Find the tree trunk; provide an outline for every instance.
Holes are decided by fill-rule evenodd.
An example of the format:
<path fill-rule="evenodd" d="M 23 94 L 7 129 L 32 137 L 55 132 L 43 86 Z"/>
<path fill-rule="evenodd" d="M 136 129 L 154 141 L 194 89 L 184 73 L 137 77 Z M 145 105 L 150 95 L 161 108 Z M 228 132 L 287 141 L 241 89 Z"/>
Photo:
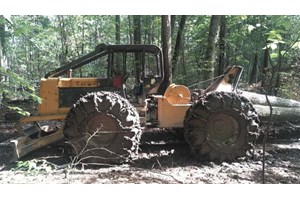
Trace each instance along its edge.
<path fill-rule="evenodd" d="M 129 14 L 128 17 L 128 30 L 127 28 L 128 32 L 129 39 L 128 40 L 129 44 L 133 44 L 132 34 L 131 29 L 132 31 L 132 27 L 131 18 Z"/>
<path fill-rule="evenodd" d="M 134 32 L 134 44 L 141 44 L 141 16 L 139 15 L 135 15 L 133 16 Z"/>
<path fill-rule="evenodd" d="M 60 63 L 61 65 L 65 65 L 67 62 L 68 49 L 66 28 L 65 27 L 65 21 L 64 16 L 57 16 L 59 22 L 60 34 L 61 46 Z"/>
<path fill-rule="evenodd" d="M 298 101 L 283 98 L 274 96 L 268 96 L 268 98 L 272 106 L 273 106 L 281 107 L 300 108 L 300 102 Z M 268 104 L 266 100 L 266 96 L 262 94 L 254 93 L 255 92 L 242 91 L 242 95 L 245 96 L 250 99 L 253 104 L 268 106 Z"/>
<path fill-rule="evenodd" d="M 116 15 L 115 18 L 115 31 L 116 43 L 118 46 L 121 42 L 120 27 L 120 15 Z M 116 70 L 117 72 L 121 71 L 122 60 L 121 55 L 117 54 L 116 55 Z"/>
<path fill-rule="evenodd" d="M 257 71 L 258 55 L 257 51 L 256 53 L 255 51 L 253 64 L 250 75 L 249 84 L 251 84 L 256 83 Z"/>
<path fill-rule="evenodd" d="M 282 122 L 287 121 L 294 122 L 298 122 L 300 118 L 300 108 L 279 107 L 273 106 L 272 106 L 272 122 Z M 257 112 L 261 121 L 268 121 L 270 114 L 270 108 L 269 106 L 259 105 L 253 105 Z"/>
<path fill-rule="evenodd" d="M 171 38 L 173 36 L 174 32 L 176 17 L 176 15 L 171 15 Z"/>
<path fill-rule="evenodd" d="M 145 26 L 144 41 L 143 39 L 145 45 L 146 43 L 151 44 L 149 39 L 151 35 L 151 16 L 148 15 L 143 18 L 146 22 L 144 23 L 148 25 L 146 26 Z"/>
<path fill-rule="evenodd" d="M 0 68 L 4 68 L 4 71 L 6 68 L 5 49 L 5 19 L 3 15 L 0 15 Z M 5 75 L 5 74 L 0 73 L 0 90 L 2 90 L 3 89 L 1 83 L 2 81 L 5 82 L 7 78 Z M 4 92 L 2 93 L 1 91 L 0 96 L 0 106 L 1 104 L 1 100 L 6 98 L 6 96 Z"/>
<path fill-rule="evenodd" d="M 3 55 L 5 55 L 5 19 L 3 15 L 0 15 L 0 46 L 1 44 L 0 48 L 0 52 L 1 66 L 3 66 L 2 59 L 3 59 Z"/>
<path fill-rule="evenodd" d="M 186 67 L 185 48 L 181 48 L 181 54 L 182 66 L 181 64 L 182 69 L 182 73 L 184 77 L 184 83 L 186 86 L 188 82 L 187 77 Z M 183 47 L 185 44 L 186 43 L 183 43 Z"/>
<path fill-rule="evenodd" d="M 173 67 L 172 72 L 174 75 L 175 68 L 178 62 L 178 59 L 180 51 L 182 44 L 181 46 L 182 42 L 182 35 L 184 28 L 186 20 L 186 15 L 182 15 L 181 17 L 179 26 L 177 35 L 176 40 L 174 51 L 173 57 L 172 60 L 172 65 Z"/>
<path fill-rule="evenodd" d="M 152 44 L 153 42 L 153 26 L 152 28 L 153 24 L 153 16 L 148 16 L 148 27 L 147 36 L 147 40 L 145 40 L 149 43 L 147 44 Z"/>
<path fill-rule="evenodd" d="M 6 40 L 5 25 L 5 21 L 6 21 L 3 15 L 0 15 L 0 67 L 3 67 L 5 69 L 7 68 L 6 47 Z M 2 79 L 2 77 L 1 76 L 0 79 L 0 83 Z M 4 80 L 6 79 L 4 76 Z"/>
<path fill-rule="evenodd" d="M 209 30 L 207 46 L 205 56 L 204 62 L 202 67 L 203 79 L 204 80 L 212 79 L 214 72 L 215 57 L 216 51 L 216 47 L 218 36 L 219 28 L 219 24 L 221 16 L 213 15 L 211 18 Z"/>
<path fill-rule="evenodd" d="M 171 54 L 171 28 L 170 19 L 171 19 L 170 15 L 162 15 L 161 18 L 161 22 L 162 30 L 161 28 L 162 46 L 164 62 L 164 79 L 160 86 L 158 90 L 158 94 L 164 94 L 164 93 L 166 89 L 170 84 L 172 79 L 172 71 Z"/>
<path fill-rule="evenodd" d="M 282 57 L 283 57 L 281 53 L 282 49 L 282 45 L 280 42 L 278 45 L 278 53 L 279 51 L 278 55 L 277 72 L 275 78 L 274 93 L 275 96 L 277 96 L 280 86 L 280 74 L 282 66 Z"/>
<path fill-rule="evenodd" d="M 262 83 L 261 85 L 264 89 L 267 86 L 268 82 L 268 77 L 269 65 L 268 67 L 269 61 L 269 52 L 267 47 L 264 51 L 264 57 L 261 75 L 262 77 Z"/>
<path fill-rule="evenodd" d="M 141 16 L 139 15 L 135 15 L 133 16 L 134 34 L 134 44 L 141 44 Z M 141 65 L 141 55 L 137 53 L 135 53 L 135 58 L 136 68 L 135 72 L 136 70 L 136 83 L 140 83 L 141 81 L 142 66 Z"/>
<path fill-rule="evenodd" d="M 226 44 L 225 40 L 226 34 L 226 18 L 223 14 L 220 19 L 220 25 L 219 42 L 219 64 L 217 70 L 215 70 L 214 76 L 218 76 L 222 74 L 226 68 Z"/>
<path fill-rule="evenodd" d="M 115 18 L 115 27 L 116 31 L 115 29 L 116 33 L 115 31 L 116 37 L 116 44 L 120 44 L 121 43 L 120 34 L 120 15 L 116 15 Z"/>
<path fill-rule="evenodd" d="M 273 110 L 272 113 L 272 121 L 275 122 L 284 121 L 288 121 L 292 122 L 300 120 L 300 102 L 298 101 L 272 96 L 268 96 L 268 98 L 271 104 Z M 262 121 L 266 121 L 269 119 L 270 113 L 270 108 L 267 102 L 266 97 L 265 95 L 255 93 L 251 92 L 243 91 L 241 95 L 246 97 L 251 101 L 259 115 L 259 116 Z"/>

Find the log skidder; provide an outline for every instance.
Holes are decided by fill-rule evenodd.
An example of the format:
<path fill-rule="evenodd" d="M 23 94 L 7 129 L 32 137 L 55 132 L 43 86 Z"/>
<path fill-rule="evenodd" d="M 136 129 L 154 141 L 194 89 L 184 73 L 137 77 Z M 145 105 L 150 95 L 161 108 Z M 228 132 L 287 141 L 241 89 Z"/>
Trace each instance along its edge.
<path fill-rule="evenodd" d="M 168 77 L 164 76 L 164 63 L 162 50 L 154 45 L 110 45 L 100 44 L 91 52 L 61 67 L 47 73 L 41 81 L 40 88 L 40 97 L 44 100 L 38 108 L 38 115 L 20 119 L 20 125 L 33 122 L 33 125 L 21 131 L 25 135 L 11 142 L 14 149 L 14 161 L 32 151 L 60 140 L 65 139 L 71 148 L 71 153 L 74 157 L 73 164 L 83 162 L 87 163 L 108 164 L 127 162 L 137 151 L 141 135 L 147 128 L 170 129 L 185 128 L 185 136 L 193 151 L 199 156 L 217 160 L 232 160 L 245 154 L 251 146 L 257 135 L 258 125 L 258 117 L 251 104 L 247 99 L 232 93 L 219 92 L 211 93 L 213 91 L 226 90 L 235 91 L 243 69 L 240 65 L 230 66 L 204 91 L 205 95 L 196 100 L 195 104 L 190 101 L 190 91 L 186 86 L 170 84 L 165 91 L 163 85 Z M 45 135 L 38 122 L 51 120 L 64 120 L 64 126 L 53 133 Z M 96 77 L 81 77 L 79 70 L 95 64 L 94 61 L 98 63 L 101 71 Z M 122 92 L 122 88 L 128 84 L 134 87 L 133 95 L 123 95 L 130 99 L 128 100 L 116 94 Z M 153 97 L 158 104 L 153 104 L 148 100 Z M 38 135 L 38 138 L 31 139 L 30 135 Z M 129 81 L 128 74 L 134 75 Z M 116 67 L 116 63 L 124 63 L 121 65 Z"/>
<path fill-rule="evenodd" d="M 228 92 L 212 92 L 199 97 L 189 109 L 187 110 L 184 122 L 185 133 L 184 133 L 186 140 L 189 144 L 193 153 L 200 158 L 204 158 L 215 161 L 232 161 L 239 157 L 246 155 L 247 151 L 253 147 L 254 143 L 258 136 L 259 118 L 251 102 L 245 97 L 237 95 L 239 94 Z"/>
<path fill-rule="evenodd" d="M 141 134 L 140 121 L 136 108 L 131 105 L 128 100 L 113 92 L 94 92 L 80 98 L 74 106 L 70 110 L 65 120 L 64 135 L 71 147 L 71 153 L 77 160 L 77 162 L 92 163 L 118 164 L 130 160 L 137 152 L 138 146 Z"/>

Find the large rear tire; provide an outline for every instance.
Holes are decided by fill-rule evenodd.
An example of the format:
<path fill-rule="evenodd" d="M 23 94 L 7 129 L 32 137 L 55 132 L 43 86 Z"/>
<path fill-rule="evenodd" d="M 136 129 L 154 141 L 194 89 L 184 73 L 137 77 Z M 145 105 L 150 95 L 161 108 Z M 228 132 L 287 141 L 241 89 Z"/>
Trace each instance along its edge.
<path fill-rule="evenodd" d="M 186 141 L 189 143 L 192 151 L 197 157 L 215 161 L 232 161 L 245 155 L 254 145 L 254 143 L 258 136 L 259 121 L 258 116 L 251 102 L 246 98 L 235 93 L 221 92 L 215 92 L 199 97 L 189 109 L 186 114 L 184 122 L 185 133 L 184 133 Z"/>
<path fill-rule="evenodd" d="M 95 93 L 91 93 L 79 99 L 70 110 L 65 120 L 64 135 L 71 147 L 71 154 L 76 158 L 76 162 L 90 163 L 117 164 L 128 161 L 130 159 L 137 153 L 141 132 L 139 116 L 135 108 L 125 99 L 119 95 L 111 92 L 97 92 Z"/>

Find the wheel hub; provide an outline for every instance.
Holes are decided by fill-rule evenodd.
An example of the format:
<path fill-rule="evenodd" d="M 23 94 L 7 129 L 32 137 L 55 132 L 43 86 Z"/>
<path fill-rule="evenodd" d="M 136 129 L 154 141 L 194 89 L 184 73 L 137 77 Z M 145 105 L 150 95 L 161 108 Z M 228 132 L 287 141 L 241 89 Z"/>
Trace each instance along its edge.
<path fill-rule="evenodd" d="M 208 140 L 214 144 L 218 146 L 222 146 L 229 145 L 233 143 L 238 140 L 240 129 L 238 122 L 231 116 L 223 113 L 217 113 L 212 115 L 209 119 L 208 124 Z"/>
<path fill-rule="evenodd" d="M 118 127 L 118 121 L 114 118 L 110 116 L 100 113 L 97 114 L 89 118 L 86 128 L 86 132 L 92 135 L 96 133 L 93 137 L 93 141 L 94 141 L 104 147 L 105 147 L 109 146 L 117 135 Z"/>

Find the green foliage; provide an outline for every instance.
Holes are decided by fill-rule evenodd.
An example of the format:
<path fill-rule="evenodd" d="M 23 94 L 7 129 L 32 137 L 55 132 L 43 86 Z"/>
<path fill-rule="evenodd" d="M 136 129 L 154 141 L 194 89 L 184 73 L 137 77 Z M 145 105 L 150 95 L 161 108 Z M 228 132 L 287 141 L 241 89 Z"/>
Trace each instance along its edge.
<path fill-rule="evenodd" d="M 26 80 L 22 77 L 15 73 L 11 71 L 5 70 L 1 67 L 0 68 L 0 74 L 7 77 L 8 81 L 6 81 L 0 82 L 0 94 L 3 94 L 8 98 L 12 99 L 17 98 L 21 98 L 26 99 L 30 98 L 39 103 L 41 103 L 42 99 L 35 94 L 35 88 L 31 85 L 29 81 Z M 21 89 L 23 90 L 18 90 Z"/>
<path fill-rule="evenodd" d="M 6 81 L 0 81 L 1 86 L 0 92 L 8 95 L 34 99 L 40 102 L 31 85 L 33 82 L 37 82 L 48 72 L 93 50 L 98 43 L 115 44 L 115 16 L 105 15 L 79 15 L 57 16 L 43 16 L 39 15 L 21 16 L 16 15 L 10 17 L 11 24 L 6 21 L 6 57 L 10 64 L 4 75 L 9 77 Z M 300 45 L 299 35 L 300 29 L 300 16 L 264 16 L 237 15 L 233 16 L 226 16 L 226 34 L 225 38 L 226 52 L 226 65 L 238 64 L 244 67 L 243 80 L 248 80 L 254 60 L 254 54 L 258 54 L 258 81 L 261 80 L 260 71 L 263 63 L 264 47 L 269 49 L 272 64 L 276 66 L 281 58 L 282 65 L 290 66 L 299 55 Z M 188 16 L 185 25 L 182 42 L 182 47 L 172 82 L 188 85 L 202 81 L 200 69 L 203 63 L 207 42 L 207 36 L 211 16 L 200 16 Z M 142 15 L 141 20 L 142 44 L 152 43 L 161 46 L 161 17 Z M 128 44 L 132 42 L 133 34 L 133 25 L 132 16 L 120 15 L 120 26 L 121 44 Z M 91 65 L 84 70 L 75 72 L 79 76 L 98 75 L 99 68 Z M 172 45 L 174 45 L 180 17 L 176 17 L 172 38 Z M 16 90 L 20 85 L 24 88 L 23 92 Z M 4 69 L 0 68 L 0 73 L 4 74 Z"/>
<path fill-rule="evenodd" d="M 25 111 L 22 109 L 18 107 L 12 106 L 6 106 L 11 110 L 18 112 L 17 113 L 23 116 L 30 116 L 30 113 L 26 111 Z"/>
<path fill-rule="evenodd" d="M 15 171 L 24 171 L 27 173 L 35 174 L 43 172 L 48 172 L 52 171 L 55 167 L 56 166 L 52 164 L 45 160 L 41 160 L 33 159 L 34 160 L 20 161 L 16 161 L 16 167 L 12 169 Z"/>
<path fill-rule="evenodd" d="M 6 81 L 0 82 L 0 94 L 4 96 L 9 99 L 32 99 L 36 102 L 41 103 L 42 99 L 35 94 L 35 88 L 26 80 L 17 74 L 11 71 L 5 70 L 4 69 L 4 68 L 0 66 L 0 77 L 5 75 L 8 80 Z M 10 106 L 5 104 L 4 102 L 0 101 L 0 103 L 10 109 L 23 116 L 30 116 L 30 113 L 17 106 Z"/>

